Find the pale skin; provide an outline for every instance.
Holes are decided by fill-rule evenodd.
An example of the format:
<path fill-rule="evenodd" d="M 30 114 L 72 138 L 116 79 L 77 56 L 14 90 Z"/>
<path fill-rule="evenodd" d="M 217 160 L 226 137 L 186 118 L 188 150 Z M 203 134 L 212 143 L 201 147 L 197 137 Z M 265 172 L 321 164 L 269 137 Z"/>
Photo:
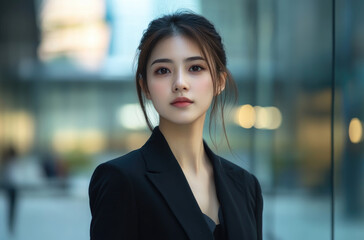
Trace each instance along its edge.
<path fill-rule="evenodd" d="M 199 47 L 194 41 L 186 37 L 179 35 L 175 35 L 161 40 L 155 47 L 152 52 L 147 64 L 147 80 L 148 90 L 144 89 L 141 80 L 140 84 L 146 97 L 151 100 L 155 108 L 159 114 L 159 127 L 167 141 L 183 172 L 187 180 L 197 202 L 202 212 L 209 216 L 217 224 L 219 224 L 218 214 L 219 204 L 215 187 L 213 168 L 205 152 L 203 144 L 203 128 L 207 111 L 214 96 L 212 77 L 206 61 L 203 56 Z M 173 105 L 173 101 L 178 97 L 185 97 L 191 100 L 191 103 L 186 106 L 180 107 Z"/>

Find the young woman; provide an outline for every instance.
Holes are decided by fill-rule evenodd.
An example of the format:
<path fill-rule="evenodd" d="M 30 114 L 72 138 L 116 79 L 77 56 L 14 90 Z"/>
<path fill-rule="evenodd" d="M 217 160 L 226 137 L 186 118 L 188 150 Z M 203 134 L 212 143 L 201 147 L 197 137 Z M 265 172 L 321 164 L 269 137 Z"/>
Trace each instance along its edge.
<path fill-rule="evenodd" d="M 141 106 L 148 124 L 152 131 L 150 138 L 142 147 L 123 156 L 102 164 L 95 170 L 90 183 L 89 192 L 92 217 L 90 233 L 92 239 L 126 239 L 130 240 L 137 239 L 175 240 L 184 239 L 206 240 L 211 239 L 245 239 L 249 240 L 262 239 L 262 210 L 263 204 L 260 186 L 256 178 L 245 170 L 214 154 L 203 140 L 203 128 L 207 111 L 211 106 L 210 123 L 218 110 L 224 106 L 225 92 L 235 86 L 226 65 L 225 51 L 220 37 L 211 23 L 202 16 L 189 12 L 178 12 L 154 20 L 149 25 L 140 42 L 136 74 L 137 90 Z M 145 101 L 151 101 L 159 115 L 159 125 L 153 129 L 145 110 Z"/>

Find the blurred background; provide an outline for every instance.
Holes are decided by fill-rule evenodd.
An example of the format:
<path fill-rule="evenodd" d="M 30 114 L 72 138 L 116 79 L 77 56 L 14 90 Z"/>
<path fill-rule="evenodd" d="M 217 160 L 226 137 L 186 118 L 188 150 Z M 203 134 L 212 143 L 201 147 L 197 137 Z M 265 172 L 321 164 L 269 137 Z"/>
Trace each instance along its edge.
<path fill-rule="evenodd" d="M 313 239 L 364 239 L 364 155 L 363 136 L 364 106 L 364 0 L 194 0 L 178 1 L 154 0 L 2 0 L 0 4 L 0 175 L 1 182 L 0 201 L 0 239 L 89 239 L 90 218 L 87 190 L 91 174 L 97 165 L 141 146 L 150 135 L 139 109 L 133 77 L 133 62 L 138 43 L 150 20 L 165 13 L 170 13 L 180 8 L 187 8 L 205 16 L 213 22 L 223 37 L 228 57 L 228 66 L 236 80 L 239 90 L 238 105 L 231 105 L 226 122 L 232 153 L 222 139 L 216 152 L 254 173 L 261 182 L 264 198 L 264 240 Z M 207 130 L 205 140 L 213 146 Z M 333 68 L 333 41 L 335 50 L 335 67 Z M 217 132 L 215 137 L 219 144 L 221 135 Z M 333 16 L 334 1 L 336 10 Z"/>

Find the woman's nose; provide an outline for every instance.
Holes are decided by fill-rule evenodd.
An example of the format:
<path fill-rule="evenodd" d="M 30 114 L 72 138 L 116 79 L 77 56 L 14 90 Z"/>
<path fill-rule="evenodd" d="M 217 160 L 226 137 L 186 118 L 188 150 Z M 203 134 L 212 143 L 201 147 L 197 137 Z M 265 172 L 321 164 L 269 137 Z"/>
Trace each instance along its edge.
<path fill-rule="evenodd" d="M 172 87 L 174 92 L 183 91 L 185 91 L 189 89 L 188 80 L 187 82 L 187 77 L 182 71 L 178 71 L 174 77 L 174 82 Z"/>

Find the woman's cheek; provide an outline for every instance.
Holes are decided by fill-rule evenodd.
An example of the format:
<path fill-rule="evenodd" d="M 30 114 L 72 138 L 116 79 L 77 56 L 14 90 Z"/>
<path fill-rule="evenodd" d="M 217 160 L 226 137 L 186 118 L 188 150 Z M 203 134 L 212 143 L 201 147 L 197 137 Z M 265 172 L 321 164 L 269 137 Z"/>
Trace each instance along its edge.
<path fill-rule="evenodd" d="M 198 81 L 196 88 L 200 89 L 199 90 L 199 92 L 202 92 L 206 94 L 211 93 L 209 94 L 213 95 L 213 84 L 211 78 L 206 76 L 203 80 L 204 81 Z"/>
<path fill-rule="evenodd" d="M 165 85 L 163 81 L 158 81 L 150 83 L 149 88 L 150 92 L 152 96 L 158 96 L 156 97 L 164 95 L 164 91 L 165 93 L 168 86 Z"/>

